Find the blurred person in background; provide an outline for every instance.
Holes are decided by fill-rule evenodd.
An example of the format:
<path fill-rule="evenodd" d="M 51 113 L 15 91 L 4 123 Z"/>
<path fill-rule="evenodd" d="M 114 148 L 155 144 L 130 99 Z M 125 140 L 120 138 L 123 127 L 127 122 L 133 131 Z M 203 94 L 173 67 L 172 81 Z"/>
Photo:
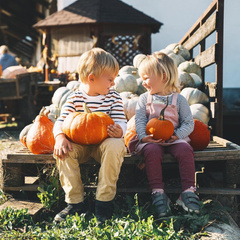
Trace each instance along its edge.
<path fill-rule="evenodd" d="M 2 45 L 0 48 L 0 63 L 2 67 L 2 71 L 8 67 L 13 66 L 17 66 L 18 64 L 14 56 L 13 56 L 8 53 L 9 51 L 7 46 L 6 45 Z"/>

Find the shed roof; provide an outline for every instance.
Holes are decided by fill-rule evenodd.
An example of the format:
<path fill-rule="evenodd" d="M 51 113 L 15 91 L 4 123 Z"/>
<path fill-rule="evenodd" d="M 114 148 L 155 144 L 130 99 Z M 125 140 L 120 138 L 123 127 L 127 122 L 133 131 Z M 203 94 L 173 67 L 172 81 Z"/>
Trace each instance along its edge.
<path fill-rule="evenodd" d="M 158 32 L 160 27 L 161 27 L 162 23 L 150 17 L 142 12 L 123 2 L 119 0 L 77 0 L 77 1 L 68 6 L 62 10 L 54 13 L 51 15 L 35 24 L 34 27 L 39 28 L 44 28 L 56 26 L 72 25 L 77 24 L 96 23 L 100 23 L 131 24 L 142 24 L 149 25 L 152 33 Z"/>

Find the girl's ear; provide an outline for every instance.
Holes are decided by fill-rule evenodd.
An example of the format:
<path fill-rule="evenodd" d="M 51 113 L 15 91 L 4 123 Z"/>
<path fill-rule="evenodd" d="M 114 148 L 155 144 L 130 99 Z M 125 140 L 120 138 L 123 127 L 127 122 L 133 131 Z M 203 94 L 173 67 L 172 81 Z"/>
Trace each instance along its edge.
<path fill-rule="evenodd" d="M 166 73 L 164 71 L 162 77 L 163 75 L 163 81 L 166 82 L 167 80 Z"/>

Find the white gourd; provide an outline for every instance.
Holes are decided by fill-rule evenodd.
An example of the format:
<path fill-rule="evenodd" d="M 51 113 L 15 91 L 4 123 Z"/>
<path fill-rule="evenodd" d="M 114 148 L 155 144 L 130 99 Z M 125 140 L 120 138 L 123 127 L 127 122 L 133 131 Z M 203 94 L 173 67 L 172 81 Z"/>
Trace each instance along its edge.
<path fill-rule="evenodd" d="M 182 56 L 185 60 L 189 60 L 191 59 L 191 55 L 188 49 L 186 49 L 183 45 L 176 43 L 174 43 L 169 45 L 165 48 L 171 50 L 176 54 Z"/>
<path fill-rule="evenodd" d="M 138 89 L 138 85 L 135 77 L 131 74 L 124 74 L 126 75 L 118 76 L 114 79 L 115 85 L 114 87 L 116 91 L 120 93 L 123 92 L 129 92 L 136 93 Z"/>
<path fill-rule="evenodd" d="M 129 74 L 133 75 L 136 79 L 140 77 L 138 73 L 137 67 L 136 69 L 134 66 L 125 65 L 127 66 L 123 66 L 119 71 L 119 76 L 123 76 L 124 75 Z"/>
<path fill-rule="evenodd" d="M 168 49 L 164 48 L 166 49 L 162 49 L 159 51 L 155 52 L 156 55 L 160 54 L 158 53 L 163 53 L 167 55 L 171 54 L 169 53 L 174 53 L 172 50 Z"/>
<path fill-rule="evenodd" d="M 184 71 L 182 72 L 194 73 L 198 75 L 199 77 L 203 77 L 201 75 L 201 69 L 199 65 L 194 62 L 186 61 L 184 62 L 182 62 L 178 67 L 178 71 L 180 72 Z"/>
<path fill-rule="evenodd" d="M 75 89 L 79 87 L 81 83 L 82 82 L 74 80 L 69 82 L 67 82 L 69 83 L 65 86 L 70 89 Z"/>
<path fill-rule="evenodd" d="M 196 88 L 201 88 L 201 87 L 203 83 L 202 78 L 195 73 L 189 73 L 189 75 L 193 78 L 195 85 Z"/>
<path fill-rule="evenodd" d="M 120 95 L 123 101 L 123 106 L 125 115 L 127 119 L 128 120 L 134 116 L 136 111 L 136 107 L 139 97 L 137 94 L 134 94 L 130 92 L 121 92 Z"/>
<path fill-rule="evenodd" d="M 174 63 L 177 67 L 186 60 L 180 55 L 178 55 L 174 53 L 171 53 L 167 55 L 174 61 Z"/>
<path fill-rule="evenodd" d="M 61 87 L 57 89 L 54 93 L 52 99 L 52 103 L 56 105 L 59 109 L 61 109 L 63 105 L 66 101 L 68 96 L 74 91 L 66 87 Z"/>
<path fill-rule="evenodd" d="M 190 106 L 191 111 L 194 119 L 197 119 L 201 121 L 207 125 L 208 125 L 208 123 L 210 119 L 209 113 L 209 109 L 205 106 L 203 104 L 197 103 L 199 104 L 194 104 Z"/>
<path fill-rule="evenodd" d="M 182 89 L 183 89 L 187 87 L 191 87 L 195 88 L 196 86 L 194 80 L 189 73 L 185 72 L 179 72 L 178 75 L 178 84 L 181 90 Z"/>
<path fill-rule="evenodd" d="M 140 96 L 141 94 L 147 91 L 147 89 L 142 85 L 143 81 L 142 78 L 139 78 L 136 80 L 138 85 L 138 89 L 136 93 L 136 94 Z"/>
<path fill-rule="evenodd" d="M 195 88 L 189 87 L 187 87 L 183 89 L 180 94 L 184 96 L 187 100 L 190 106 L 193 104 L 199 103 L 204 104 L 208 103 L 209 101 L 209 97 L 203 92 Z"/>
<path fill-rule="evenodd" d="M 44 114 L 45 115 L 54 123 L 55 123 L 55 122 L 60 115 L 61 109 L 58 108 L 55 104 L 51 104 L 51 105 L 45 107 Z"/>
<path fill-rule="evenodd" d="M 145 59 L 146 55 L 144 54 L 137 54 L 133 59 L 133 66 L 138 69 L 143 59 Z"/>

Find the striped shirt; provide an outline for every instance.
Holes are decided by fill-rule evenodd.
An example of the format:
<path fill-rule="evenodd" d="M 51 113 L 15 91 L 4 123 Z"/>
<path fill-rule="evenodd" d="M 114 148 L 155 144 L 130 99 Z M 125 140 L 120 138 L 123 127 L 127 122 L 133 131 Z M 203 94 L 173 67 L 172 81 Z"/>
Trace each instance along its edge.
<path fill-rule="evenodd" d="M 184 96 L 178 93 L 177 104 L 179 122 L 179 126 L 178 128 L 174 130 L 175 135 L 180 139 L 183 139 L 187 137 L 193 131 L 194 127 L 194 123 L 191 111 L 188 103 Z M 146 125 L 148 121 L 148 119 L 146 115 L 146 108 L 148 92 L 145 93 L 141 95 L 140 95 L 136 108 L 136 115 L 135 119 L 136 127 L 136 131 L 139 139 L 141 140 L 142 138 L 147 136 L 146 131 Z M 167 96 L 163 96 L 155 95 L 153 93 L 152 100 L 153 101 L 160 102 L 160 101 L 165 103 L 166 105 L 167 100 Z M 173 94 L 172 94 L 170 95 L 169 96 L 169 104 L 172 104 Z"/>
<path fill-rule="evenodd" d="M 84 112 L 83 103 L 86 103 L 89 109 L 93 112 L 103 112 L 110 116 L 116 124 L 120 125 L 123 131 L 123 137 L 125 133 L 127 127 L 126 123 L 128 123 L 124 114 L 122 98 L 120 96 L 115 90 L 110 90 L 108 94 L 104 95 L 92 96 L 87 95 L 81 88 L 79 88 L 71 94 L 68 98 L 66 102 L 62 107 L 60 116 L 55 123 L 53 131 L 55 137 L 62 132 L 61 126 L 64 120 L 68 115 L 69 113 L 76 112 Z"/>

